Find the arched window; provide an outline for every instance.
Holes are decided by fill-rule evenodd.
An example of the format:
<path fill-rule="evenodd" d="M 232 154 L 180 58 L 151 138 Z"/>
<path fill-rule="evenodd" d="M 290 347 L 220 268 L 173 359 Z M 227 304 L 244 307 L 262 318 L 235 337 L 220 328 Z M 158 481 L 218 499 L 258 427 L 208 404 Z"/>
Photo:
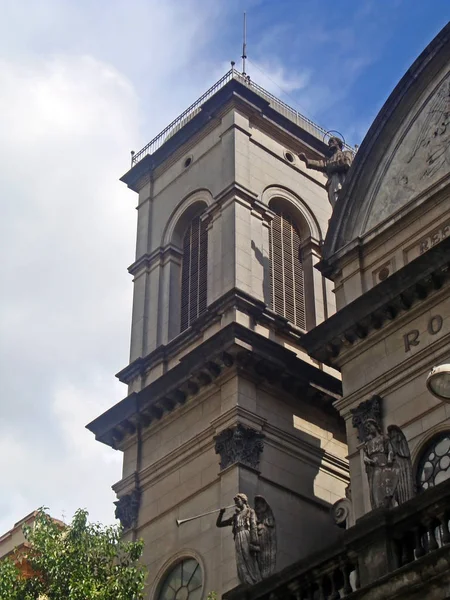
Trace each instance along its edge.
<path fill-rule="evenodd" d="M 450 432 L 444 432 L 434 436 L 425 447 L 423 451 L 419 462 L 417 474 L 417 486 L 419 491 L 426 490 L 437 485 L 442 482 L 450 478 Z"/>
<path fill-rule="evenodd" d="M 202 596 L 203 586 L 203 577 L 201 568 L 198 562 L 193 558 L 186 558 L 174 566 L 167 572 L 162 581 L 157 594 L 157 600 L 200 600 Z"/>
<path fill-rule="evenodd" d="M 294 222 L 291 216 L 286 212 L 275 208 L 275 216 L 272 222 L 270 232 L 271 295 L 271 308 L 278 314 L 286 318 L 292 323 L 302 329 L 306 329 L 306 324 L 303 265 L 301 260 L 300 251 L 301 237 L 299 229 Z"/>
<path fill-rule="evenodd" d="M 184 331 L 191 325 L 193 321 L 206 311 L 207 301 L 207 231 L 205 223 L 200 218 L 200 216 L 196 216 L 191 222 L 183 238 L 182 253 L 181 292 L 181 325 L 180 330 Z"/>

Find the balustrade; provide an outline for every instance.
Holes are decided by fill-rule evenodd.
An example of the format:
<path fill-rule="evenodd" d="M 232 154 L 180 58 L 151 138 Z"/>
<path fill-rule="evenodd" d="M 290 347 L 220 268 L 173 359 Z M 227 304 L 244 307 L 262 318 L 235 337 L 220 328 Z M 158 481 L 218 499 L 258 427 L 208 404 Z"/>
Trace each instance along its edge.
<path fill-rule="evenodd" d="M 357 521 L 356 525 L 343 532 L 340 542 L 310 557 L 290 566 L 259 584 L 245 589 L 237 588 L 224 596 L 224 600 L 340 600 L 369 585 L 373 585 L 378 579 L 421 560 L 426 560 L 428 556 L 450 545 L 450 480 L 424 492 L 400 506 L 392 509 L 380 509 L 373 511 Z M 375 555 L 378 559 L 376 567 L 371 562 Z"/>

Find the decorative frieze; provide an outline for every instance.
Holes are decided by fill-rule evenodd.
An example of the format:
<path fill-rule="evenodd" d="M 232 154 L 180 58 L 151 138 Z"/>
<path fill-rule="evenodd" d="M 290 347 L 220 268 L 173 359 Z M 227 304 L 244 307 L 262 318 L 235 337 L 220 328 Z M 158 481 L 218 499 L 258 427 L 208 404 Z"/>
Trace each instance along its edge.
<path fill-rule="evenodd" d="M 221 470 L 225 469 L 233 464 L 239 463 L 254 469 L 259 469 L 260 456 L 263 450 L 264 444 L 264 434 L 239 423 L 236 427 L 226 429 L 221 432 L 214 438 L 216 454 L 220 454 L 220 466 Z"/>

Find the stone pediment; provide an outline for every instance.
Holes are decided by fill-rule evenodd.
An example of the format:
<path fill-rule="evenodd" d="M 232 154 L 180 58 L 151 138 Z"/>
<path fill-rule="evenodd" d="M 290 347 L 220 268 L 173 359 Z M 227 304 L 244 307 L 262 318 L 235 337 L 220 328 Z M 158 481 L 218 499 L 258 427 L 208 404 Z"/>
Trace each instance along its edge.
<path fill-rule="evenodd" d="M 424 100 L 419 109 L 395 141 L 385 168 L 380 175 L 372 190 L 370 207 L 362 226 L 362 235 L 376 226 L 431 187 L 450 172 L 450 73 L 446 73 L 444 77 Z"/>
<path fill-rule="evenodd" d="M 385 226 L 429 195 L 443 181 L 450 178 L 450 26 L 446 26 L 416 61 L 399 83 L 385 104 L 371 127 L 358 152 L 331 220 L 324 248 L 325 262 L 334 262 L 333 255 L 348 244 L 376 231 L 379 226 Z"/>

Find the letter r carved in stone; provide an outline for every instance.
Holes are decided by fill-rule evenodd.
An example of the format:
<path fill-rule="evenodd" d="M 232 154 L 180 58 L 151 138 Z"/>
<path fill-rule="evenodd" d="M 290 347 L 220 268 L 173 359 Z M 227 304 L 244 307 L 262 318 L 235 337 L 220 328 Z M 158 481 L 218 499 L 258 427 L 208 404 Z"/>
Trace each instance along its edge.
<path fill-rule="evenodd" d="M 404 335 L 404 340 L 405 352 L 407 352 L 412 348 L 410 347 L 415 346 L 419 345 L 419 330 L 415 329 L 414 329 Z"/>

